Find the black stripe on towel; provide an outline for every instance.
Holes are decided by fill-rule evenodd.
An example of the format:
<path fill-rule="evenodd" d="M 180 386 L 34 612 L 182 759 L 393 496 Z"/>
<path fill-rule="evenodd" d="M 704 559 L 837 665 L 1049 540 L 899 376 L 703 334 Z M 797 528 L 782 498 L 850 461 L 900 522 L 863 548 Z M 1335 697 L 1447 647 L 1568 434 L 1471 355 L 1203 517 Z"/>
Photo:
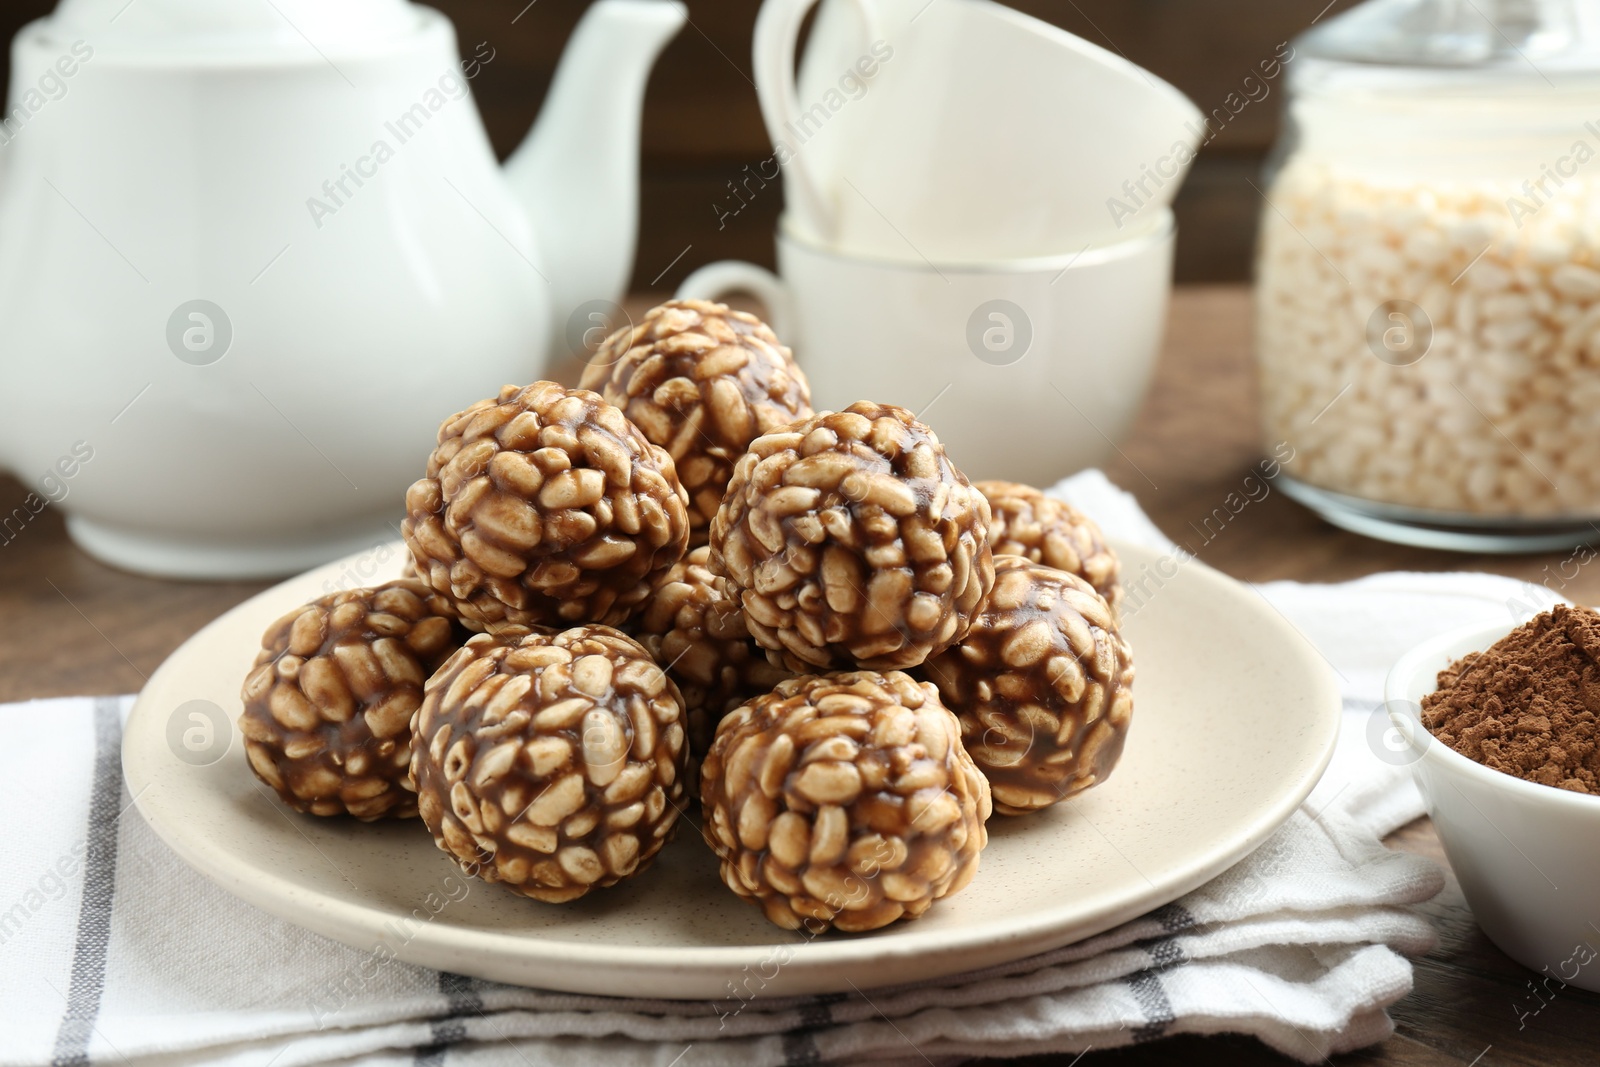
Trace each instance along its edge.
<path fill-rule="evenodd" d="M 1155 970 L 1145 970 L 1129 976 L 1125 980 L 1129 985 L 1147 1021 L 1133 1030 L 1133 1040 L 1137 1044 L 1162 1037 L 1175 1018 L 1171 1004 L 1165 992 L 1159 972 Z"/>
<path fill-rule="evenodd" d="M 100 1008 L 108 953 L 117 859 L 119 810 L 123 783 L 120 760 L 121 734 L 119 702 L 114 698 L 97 698 L 94 704 L 94 768 L 86 837 L 85 872 L 66 1007 L 57 1032 L 51 1063 L 55 1067 L 72 1067 L 89 1064 L 88 1049 Z"/>
<path fill-rule="evenodd" d="M 799 1027 L 782 1035 L 784 1058 L 784 1067 L 803 1067 L 822 1063 L 821 1055 L 814 1038 L 815 1031 L 833 1024 L 831 1006 L 845 999 L 846 994 L 827 994 L 816 997 L 799 1008 Z"/>
<path fill-rule="evenodd" d="M 1167 934 L 1172 935 L 1188 930 L 1197 925 L 1195 918 L 1181 904 L 1171 903 L 1150 913 L 1150 917 L 1160 923 Z"/>
<path fill-rule="evenodd" d="M 1193 915 L 1179 904 L 1169 904 L 1150 914 L 1161 925 L 1167 936 L 1139 943 L 1150 956 L 1151 966 L 1126 978 L 1129 985 L 1146 1019 L 1146 1023 L 1133 1031 L 1133 1040 L 1137 1043 L 1153 1040 L 1163 1036 L 1176 1017 L 1162 981 L 1161 972 L 1188 961 L 1177 935 L 1198 925 Z"/>
<path fill-rule="evenodd" d="M 417 1050 L 414 1067 L 443 1067 L 450 1045 L 465 1041 L 467 1036 L 464 1018 L 481 1012 L 483 1004 L 481 996 L 473 989 L 471 978 L 450 972 L 439 972 L 439 991 L 447 999 L 448 1015 L 432 1022 L 430 1044 Z"/>

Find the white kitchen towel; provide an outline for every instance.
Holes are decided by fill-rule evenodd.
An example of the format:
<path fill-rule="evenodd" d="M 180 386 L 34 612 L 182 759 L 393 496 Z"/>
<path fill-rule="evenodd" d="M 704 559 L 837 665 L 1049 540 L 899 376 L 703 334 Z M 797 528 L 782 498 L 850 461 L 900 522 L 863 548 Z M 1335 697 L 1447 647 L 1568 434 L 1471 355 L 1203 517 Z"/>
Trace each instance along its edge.
<path fill-rule="evenodd" d="M 1428 951 L 1434 933 L 1412 906 L 1438 893 L 1443 876 L 1429 861 L 1383 849 L 1378 838 L 1421 813 L 1420 800 L 1390 753 L 1381 715 L 1382 672 L 1405 647 L 1451 626 L 1525 615 L 1555 598 L 1511 580 L 1478 574 L 1394 574 L 1341 585 L 1270 583 L 1257 590 L 1327 657 L 1344 686 L 1346 721 L 1334 766 L 1308 802 L 1262 848 L 1214 881 L 1164 908 L 1086 942 L 991 970 L 920 985 L 818 997 L 676 1002 L 582 996 L 523 989 L 413 967 L 322 939 L 238 902 L 186 868 L 133 813 L 120 773 L 118 741 L 129 698 L 51 700 L 0 707 L 0 801 L 9 817 L 0 875 L 0 1065 L 95 1063 L 280 1067 L 337 1063 L 434 1067 L 785 1065 L 826 1063 L 947 1064 L 971 1057 L 1107 1048 L 1179 1033 L 1245 1032 L 1304 1062 L 1383 1039 L 1393 1029 L 1385 1009 L 1412 986 L 1407 955 Z M 1093 471 L 1056 487 L 1119 537 L 1180 555 L 1126 495 Z"/>

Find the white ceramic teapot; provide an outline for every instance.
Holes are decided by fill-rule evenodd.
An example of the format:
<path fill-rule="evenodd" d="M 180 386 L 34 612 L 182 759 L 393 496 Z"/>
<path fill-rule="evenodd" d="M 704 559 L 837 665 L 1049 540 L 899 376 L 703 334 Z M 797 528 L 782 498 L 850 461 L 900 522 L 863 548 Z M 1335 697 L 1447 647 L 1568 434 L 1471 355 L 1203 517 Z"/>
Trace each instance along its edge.
<path fill-rule="evenodd" d="M 563 57 L 537 127 L 501 171 L 467 87 L 494 66 L 494 39 L 458 52 L 452 24 L 437 11 L 397 0 L 64 0 L 50 17 L 27 26 L 15 40 L 9 101 L 0 134 L 0 462 L 36 490 L 22 509 L 0 517 L 0 552 L 44 506 L 61 506 L 73 538 L 90 553 L 125 568 L 175 576 L 238 577 L 284 573 L 392 539 L 405 488 L 420 472 L 439 419 L 507 383 L 537 379 L 554 344 L 590 325 L 588 312 L 619 300 L 631 269 L 637 225 L 637 145 L 644 84 L 656 56 L 687 16 L 678 0 L 598 0 L 586 14 Z"/>

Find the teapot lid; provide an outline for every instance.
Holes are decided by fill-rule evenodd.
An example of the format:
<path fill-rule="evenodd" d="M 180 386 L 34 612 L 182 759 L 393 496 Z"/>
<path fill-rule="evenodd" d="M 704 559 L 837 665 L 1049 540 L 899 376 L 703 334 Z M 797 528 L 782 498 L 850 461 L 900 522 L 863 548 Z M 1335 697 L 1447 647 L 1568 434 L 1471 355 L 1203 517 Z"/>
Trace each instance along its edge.
<path fill-rule="evenodd" d="M 427 22 L 428 11 L 403 0 L 139 0 L 60 0 L 54 12 L 36 27 L 45 37 L 65 42 L 82 39 L 101 49 L 122 52 L 190 53 L 204 51 L 278 51 L 285 48 L 304 50 L 309 44 L 319 50 L 361 51 L 414 33 Z"/>

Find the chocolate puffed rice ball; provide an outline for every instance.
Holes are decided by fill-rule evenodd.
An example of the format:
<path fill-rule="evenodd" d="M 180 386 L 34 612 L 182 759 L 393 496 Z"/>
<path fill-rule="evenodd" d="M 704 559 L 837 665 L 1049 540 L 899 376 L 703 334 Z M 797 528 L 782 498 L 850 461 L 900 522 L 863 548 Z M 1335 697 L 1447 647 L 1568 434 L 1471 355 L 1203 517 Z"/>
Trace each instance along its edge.
<path fill-rule="evenodd" d="M 752 635 L 776 662 L 796 673 L 839 666 L 888 670 L 914 667 L 964 636 L 993 582 L 988 503 L 949 460 L 935 434 L 903 408 L 861 401 L 838 413 L 827 412 L 757 439 L 739 463 L 712 528 L 711 568 L 733 580 Z"/>
<path fill-rule="evenodd" d="M 636 637 L 677 683 L 684 699 L 691 756 L 690 794 L 696 793 L 695 771 L 707 752 L 722 716 L 747 700 L 766 693 L 793 674 L 768 662 L 762 649 L 751 638 L 736 597 L 725 580 L 709 570 L 709 548 L 703 545 L 670 570 L 635 620 Z"/>
<path fill-rule="evenodd" d="M 964 745 L 991 785 L 995 809 L 1005 815 L 1023 814 L 1055 804 L 1106 779 L 1120 758 L 1131 718 L 1134 671 L 1131 650 L 1114 623 L 1109 605 L 1083 578 L 1012 556 L 997 556 L 994 591 L 964 641 L 928 662 L 924 670 L 959 717 Z"/>
<path fill-rule="evenodd" d="M 1123 596 L 1119 560 L 1096 523 L 1077 509 L 1030 486 L 1004 481 L 984 481 L 975 484 L 991 505 L 990 542 L 994 556 L 1015 555 L 1081 577 L 1106 599 L 1116 618 Z"/>
<path fill-rule="evenodd" d="M 445 602 L 420 582 L 412 579 L 327 595 L 284 616 L 267 629 L 255 666 L 243 686 L 244 709 L 238 721 L 251 770 L 297 812 L 326 816 L 348 814 L 365 821 L 416 816 L 416 798 L 405 784 L 410 757 L 411 717 L 422 702 L 425 680 L 460 644 L 462 638 Z"/>
<path fill-rule="evenodd" d="M 619 410 L 594 393 L 540 381 L 524 388 L 504 387 L 496 399 L 482 401 L 443 423 L 424 478 L 409 487 L 402 531 L 421 579 L 453 602 L 465 625 L 477 631 L 492 630 L 503 624 L 564 626 L 582 622 L 621 624 L 648 595 L 654 582 L 682 557 L 688 545 L 687 499 L 670 456 L 647 439 Z"/>
<path fill-rule="evenodd" d="M 991 808 L 988 785 L 960 744 L 960 727 L 932 687 L 900 672 L 862 672 L 793 678 L 725 717 L 702 768 L 703 836 L 720 860 L 723 881 L 736 893 L 760 905 L 771 922 L 788 929 L 863 931 L 922 915 L 937 899 L 962 890 L 976 874 Z"/>
<path fill-rule="evenodd" d="M 584 371 L 581 387 L 599 392 L 633 421 L 651 442 L 666 449 L 675 462 L 680 480 L 688 492 L 691 545 L 704 544 L 737 460 L 755 438 L 813 414 L 808 384 L 791 353 L 759 318 L 710 301 L 672 301 L 650 310 L 639 324 L 619 330 L 603 343 Z"/>
<path fill-rule="evenodd" d="M 510 627 L 496 634 L 475 636 L 430 679 L 418 717 L 411 766 L 420 814 L 438 844 L 464 871 L 541 901 L 560 903 L 615 883 L 646 868 L 673 831 L 682 804 L 685 744 L 681 698 L 674 684 L 636 641 L 607 626 L 588 625 L 553 634 Z"/>

